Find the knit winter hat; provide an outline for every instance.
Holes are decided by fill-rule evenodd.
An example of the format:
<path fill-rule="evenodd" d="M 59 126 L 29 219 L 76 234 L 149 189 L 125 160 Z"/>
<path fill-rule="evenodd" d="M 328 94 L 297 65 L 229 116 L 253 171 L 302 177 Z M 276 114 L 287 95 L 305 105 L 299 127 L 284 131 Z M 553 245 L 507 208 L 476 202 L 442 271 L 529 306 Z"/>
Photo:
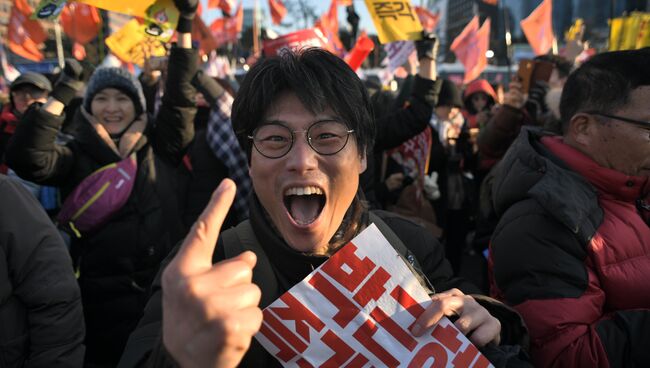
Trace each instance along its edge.
<path fill-rule="evenodd" d="M 108 88 L 115 88 L 126 94 L 132 101 L 135 107 L 136 116 L 140 115 L 145 110 L 146 102 L 143 92 L 142 87 L 138 79 L 125 69 L 114 67 L 102 67 L 95 70 L 88 82 L 84 98 L 84 107 L 86 111 L 91 112 L 91 103 L 96 94 L 102 90 Z"/>

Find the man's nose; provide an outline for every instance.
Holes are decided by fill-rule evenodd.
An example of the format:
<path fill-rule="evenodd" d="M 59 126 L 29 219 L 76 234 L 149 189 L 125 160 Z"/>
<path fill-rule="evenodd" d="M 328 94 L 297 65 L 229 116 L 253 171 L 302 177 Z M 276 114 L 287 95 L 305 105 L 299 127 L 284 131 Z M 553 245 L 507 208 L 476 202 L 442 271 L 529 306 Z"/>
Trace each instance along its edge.
<path fill-rule="evenodd" d="M 295 134 L 293 146 L 287 155 L 288 157 L 288 164 L 287 166 L 289 170 L 294 171 L 301 172 L 313 170 L 317 167 L 318 159 L 318 153 L 312 149 L 307 140 L 307 138 L 304 132 L 299 132 Z"/>

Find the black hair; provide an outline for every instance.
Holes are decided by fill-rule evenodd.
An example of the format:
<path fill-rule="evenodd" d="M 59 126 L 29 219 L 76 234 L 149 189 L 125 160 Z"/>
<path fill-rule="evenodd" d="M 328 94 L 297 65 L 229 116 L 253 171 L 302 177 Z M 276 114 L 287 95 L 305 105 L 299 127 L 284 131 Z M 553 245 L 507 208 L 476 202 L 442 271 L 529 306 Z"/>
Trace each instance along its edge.
<path fill-rule="evenodd" d="M 293 92 L 307 109 L 316 115 L 329 107 L 354 131 L 354 136 L 360 153 L 366 152 L 373 144 L 376 130 L 368 93 L 363 83 L 352 69 L 341 59 L 328 51 L 317 48 L 306 48 L 295 51 L 285 51 L 280 56 L 262 60 L 255 64 L 244 78 L 233 103 L 231 119 L 236 136 L 241 146 L 245 151 L 250 162 L 252 142 L 247 138 L 263 120 L 266 113 L 283 92 Z"/>
<path fill-rule="evenodd" d="M 552 63 L 557 70 L 560 78 L 565 78 L 569 76 L 573 68 L 573 63 L 562 56 L 550 54 L 540 55 L 534 58 L 534 60 L 543 61 Z"/>
<path fill-rule="evenodd" d="M 563 132 L 566 133 L 570 121 L 575 114 L 588 111 L 611 112 L 620 108 L 629 102 L 630 93 L 638 87 L 650 85 L 650 48 L 645 48 L 638 50 L 632 50 L 608 52 L 596 55 L 570 74 L 564 86 L 560 103 L 560 111 Z"/>

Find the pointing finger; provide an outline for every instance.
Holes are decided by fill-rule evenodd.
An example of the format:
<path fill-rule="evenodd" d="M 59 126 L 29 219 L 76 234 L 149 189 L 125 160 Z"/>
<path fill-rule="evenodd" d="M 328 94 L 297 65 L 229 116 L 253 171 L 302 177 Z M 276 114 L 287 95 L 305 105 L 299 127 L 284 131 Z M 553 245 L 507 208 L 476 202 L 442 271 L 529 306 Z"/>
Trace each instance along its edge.
<path fill-rule="evenodd" d="M 236 185 L 231 179 L 224 179 L 217 188 L 213 194 L 207 206 L 195 223 L 184 241 L 174 261 L 177 263 L 179 271 L 191 274 L 211 268 L 212 264 L 212 258 L 219 233 L 224 220 L 234 199 L 236 191 Z"/>

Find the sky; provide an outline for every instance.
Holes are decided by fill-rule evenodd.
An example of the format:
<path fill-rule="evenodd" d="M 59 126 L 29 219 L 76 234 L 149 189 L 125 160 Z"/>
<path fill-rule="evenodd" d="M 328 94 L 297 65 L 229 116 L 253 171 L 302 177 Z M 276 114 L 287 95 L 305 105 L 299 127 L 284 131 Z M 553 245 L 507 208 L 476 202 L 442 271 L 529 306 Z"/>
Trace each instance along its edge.
<path fill-rule="evenodd" d="M 353 0 L 354 5 L 357 13 L 361 18 L 360 25 L 360 30 L 365 30 L 369 33 L 376 33 L 374 26 L 366 8 L 365 1 L 361 0 Z M 271 23 L 268 7 L 268 0 L 257 0 L 259 5 L 262 9 L 262 11 L 269 19 L 264 19 L 264 24 L 268 25 L 274 30 L 280 34 L 287 33 L 288 29 L 275 26 Z M 207 4 L 208 0 L 201 0 L 203 11 L 203 18 L 208 25 L 216 18 L 221 17 L 221 10 L 207 9 Z M 324 14 L 328 9 L 330 4 L 330 0 L 305 0 L 306 3 L 315 7 L 317 14 Z M 343 25 L 347 25 L 345 6 L 338 6 L 339 24 Z M 243 0 L 243 8 L 253 8 L 254 4 L 254 0 Z M 419 2 L 412 0 L 416 5 Z M 290 13 L 285 17 L 291 17 Z M 237 0 L 237 3 L 242 0 Z"/>

